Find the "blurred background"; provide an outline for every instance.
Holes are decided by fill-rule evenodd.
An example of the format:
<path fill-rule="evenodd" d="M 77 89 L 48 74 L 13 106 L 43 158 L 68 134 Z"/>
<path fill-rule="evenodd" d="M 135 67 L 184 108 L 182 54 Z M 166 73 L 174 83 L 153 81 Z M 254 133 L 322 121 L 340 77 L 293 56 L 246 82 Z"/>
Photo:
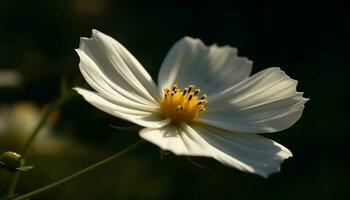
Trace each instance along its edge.
<path fill-rule="evenodd" d="M 183 157 L 177 157 L 171 154 L 160 160 L 158 147 L 148 143 L 115 161 L 84 176 L 38 196 L 33 199 L 215 199 L 350 199 L 350 164 L 348 98 L 349 84 L 347 79 L 349 71 L 350 57 L 349 52 L 350 17 L 347 5 L 333 1 L 325 3 L 310 1 L 258 1 L 238 1 L 230 4 L 218 1 L 189 4 L 145 3 L 134 1 L 90 0 L 59 0 L 37 1 L 1 0 L 0 8 L 0 152 L 11 150 L 20 152 L 23 144 L 38 121 L 43 110 L 48 103 L 58 98 L 60 83 L 64 76 L 72 86 L 87 86 L 78 70 L 79 59 L 74 50 L 79 44 L 79 36 L 90 37 L 93 27 L 117 39 L 135 55 L 156 80 L 158 69 L 169 48 L 184 35 L 201 38 L 206 44 L 230 45 L 239 48 L 239 55 L 246 56 L 254 61 L 253 73 L 272 66 L 279 66 L 290 76 L 299 81 L 298 90 L 305 92 L 305 97 L 310 98 L 302 117 L 294 126 L 280 133 L 264 135 L 288 147 L 295 156 L 283 163 L 281 172 L 266 179 L 226 167 L 213 159 L 192 158 L 208 169 L 199 168 Z M 109 125 L 128 126 L 132 124 L 110 116 L 94 108 L 79 97 L 75 97 L 64 105 L 59 111 L 53 114 L 32 149 L 28 163 L 36 166 L 29 172 L 24 174 L 18 187 L 18 193 L 25 193 L 69 175 L 126 147 L 138 139 L 138 135 L 134 132 L 116 130 Z M 0 194 L 4 192 L 11 177 L 10 172 L 0 168 Z"/>

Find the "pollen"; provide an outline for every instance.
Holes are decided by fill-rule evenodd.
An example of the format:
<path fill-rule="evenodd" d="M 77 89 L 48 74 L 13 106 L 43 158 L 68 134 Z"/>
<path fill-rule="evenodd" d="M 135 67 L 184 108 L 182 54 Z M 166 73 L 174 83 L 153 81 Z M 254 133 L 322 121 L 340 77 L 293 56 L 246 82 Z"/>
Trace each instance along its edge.
<path fill-rule="evenodd" d="M 200 113 L 205 111 L 205 106 L 207 102 L 207 95 L 203 94 L 200 98 L 198 95 L 201 91 L 200 89 L 196 89 L 195 85 L 190 85 L 182 91 L 182 90 L 178 88 L 177 84 L 174 84 L 172 88 L 163 88 L 164 95 L 163 99 L 160 104 L 161 109 L 164 115 L 172 119 L 173 123 L 181 123 L 179 122 L 191 123 Z"/>

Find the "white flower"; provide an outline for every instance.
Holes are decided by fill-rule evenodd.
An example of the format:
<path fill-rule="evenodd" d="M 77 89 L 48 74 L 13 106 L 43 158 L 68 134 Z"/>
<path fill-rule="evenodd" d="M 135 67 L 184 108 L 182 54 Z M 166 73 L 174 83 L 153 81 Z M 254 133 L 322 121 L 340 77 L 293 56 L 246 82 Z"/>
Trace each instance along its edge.
<path fill-rule="evenodd" d="M 269 68 L 251 76 L 252 61 L 237 55 L 237 49 L 227 46 L 220 47 L 216 45 L 206 46 L 201 40 L 188 37 L 184 37 L 173 46 L 162 64 L 158 77 L 158 87 L 144 68 L 130 52 L 116 40 L 94 29 L 91 38 L 81 38 L 80 47 L 76 50 L 80 57 L 80 70 L 86 80 L 96 92 L 80 88 L 75 88 L 88 102 L 105 112 L 120 118 L 127 120 L 144 127 L 138 134 L 144 139 L 178 155 L 211 157 L 229 166 L 266 177 L 270 174 L 279 170 L 282 161 L 292 156 L 291 152 L 280 144 L 256 134 L 281 131 L 291 126 L 301 117 L 305 103 L 308 99 L 302 97 L 303 93 L 296 91 L 297 81 L 290 78 L 278 68 Z"/>

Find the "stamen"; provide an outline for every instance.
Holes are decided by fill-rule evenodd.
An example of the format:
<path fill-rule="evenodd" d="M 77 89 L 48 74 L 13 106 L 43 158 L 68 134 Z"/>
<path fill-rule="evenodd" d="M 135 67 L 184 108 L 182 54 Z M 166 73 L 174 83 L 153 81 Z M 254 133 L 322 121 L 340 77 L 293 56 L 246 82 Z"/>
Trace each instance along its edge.
<path fill-rule="evenodd" d="M 171 90 L 175 91 L 177 89 L 178 85 L 176 84 L 174 84 L 173 87 L 173 89 Z"/>
<path fill-rule="evenodd" d="M 190 95 L 188 99 L 188 101 L 192 101 L 191 100 L 193 97 L 194 96 L 193 93 L 190 93 Z"/>
<path fill-rule="evenodd" d="M 207 95 L 205 93 L 201 98 L 201 100 L 208 98 L 207 97 Z"/>
<path fill-rule="evenodd" d="M 190 123 L 197 117 L 199 113 L 205 111 L 205 107 L 207 95 L 203 95 L 200 99 L 197 95 L 201 90 L 197 88 L 194 92 L 190 91 L 196 87 L 194 85 L 190 85 L 182 91 L 178 87 L 177 89 L 177 84 L 174 84 L 171 90 L 167 88 L 164 88 L 164 99 L 160 102 L 160 107 L 162 111 L 165 116 L 171 118 L 173 123 L 182 123 L 180 122 Z"/>
<path fill-rule="evenodd" d="M 195 96 L 200 92 L 200 89 L 196 89 L 194 93 L 194 97 Z"/>
<path fill-rule="evenodd" d="M 181 105 L 178 105 L 176 109 L 176 111 L 182 110 L 181 109 Z"/>
<path fill-rule="evenodd" d="M 195 85 L 189 85 L 188 93 L 189 92 L 191 91 L 191 89 L 195 88 Z"/>
<path fill-rule="evenodd" d="M 183 93 L 183 97 L 189 90 L 189 88 L 185 88 L 184 92 Z"/>

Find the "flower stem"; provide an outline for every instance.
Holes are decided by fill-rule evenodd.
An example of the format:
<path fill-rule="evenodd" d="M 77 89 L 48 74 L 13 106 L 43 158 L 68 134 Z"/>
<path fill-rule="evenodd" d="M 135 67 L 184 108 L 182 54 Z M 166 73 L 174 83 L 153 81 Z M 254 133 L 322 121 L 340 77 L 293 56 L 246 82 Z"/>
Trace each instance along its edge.
<path fill-rule="evenodd" d="M 43 114 L 39 122 L 30 135 L 30 137 L 25 144 L 23 148 L 22 155 L 21 159 L 23 160 L 22 166 L 24 166 L 26 159 L 28 156 L 30 148 L 35 140 L 41 129 L 46 123 L 52 113 L 58 109 L 68 98 L 67 96 L 63 96 L 55 101 L 51 104 L 50 103 L 46 109 L 45 109 Z M 9 185 L 7 192 L 7 196 L 12 196 L 15 192 L 16 187 L 18 183 L 21 173 L 20 171 L 16 171 Z"/>
<path fill-rule="evenodd" d="M 20 196 L 16 198 L 13 199 L 15 200 L 19 200 L 28 199 L 28 198 L 41 193 L 58 186 L 71 180 L 85 174 L 86 173 L 97 168 L 102 166 L 107 163 L 133 150 L 137 147 L 144 142 L 144 140 L 140 140 L 118 153 L 111 156 L 86 168 L 78 172 L 60 180 L 36 190 Z"/>

